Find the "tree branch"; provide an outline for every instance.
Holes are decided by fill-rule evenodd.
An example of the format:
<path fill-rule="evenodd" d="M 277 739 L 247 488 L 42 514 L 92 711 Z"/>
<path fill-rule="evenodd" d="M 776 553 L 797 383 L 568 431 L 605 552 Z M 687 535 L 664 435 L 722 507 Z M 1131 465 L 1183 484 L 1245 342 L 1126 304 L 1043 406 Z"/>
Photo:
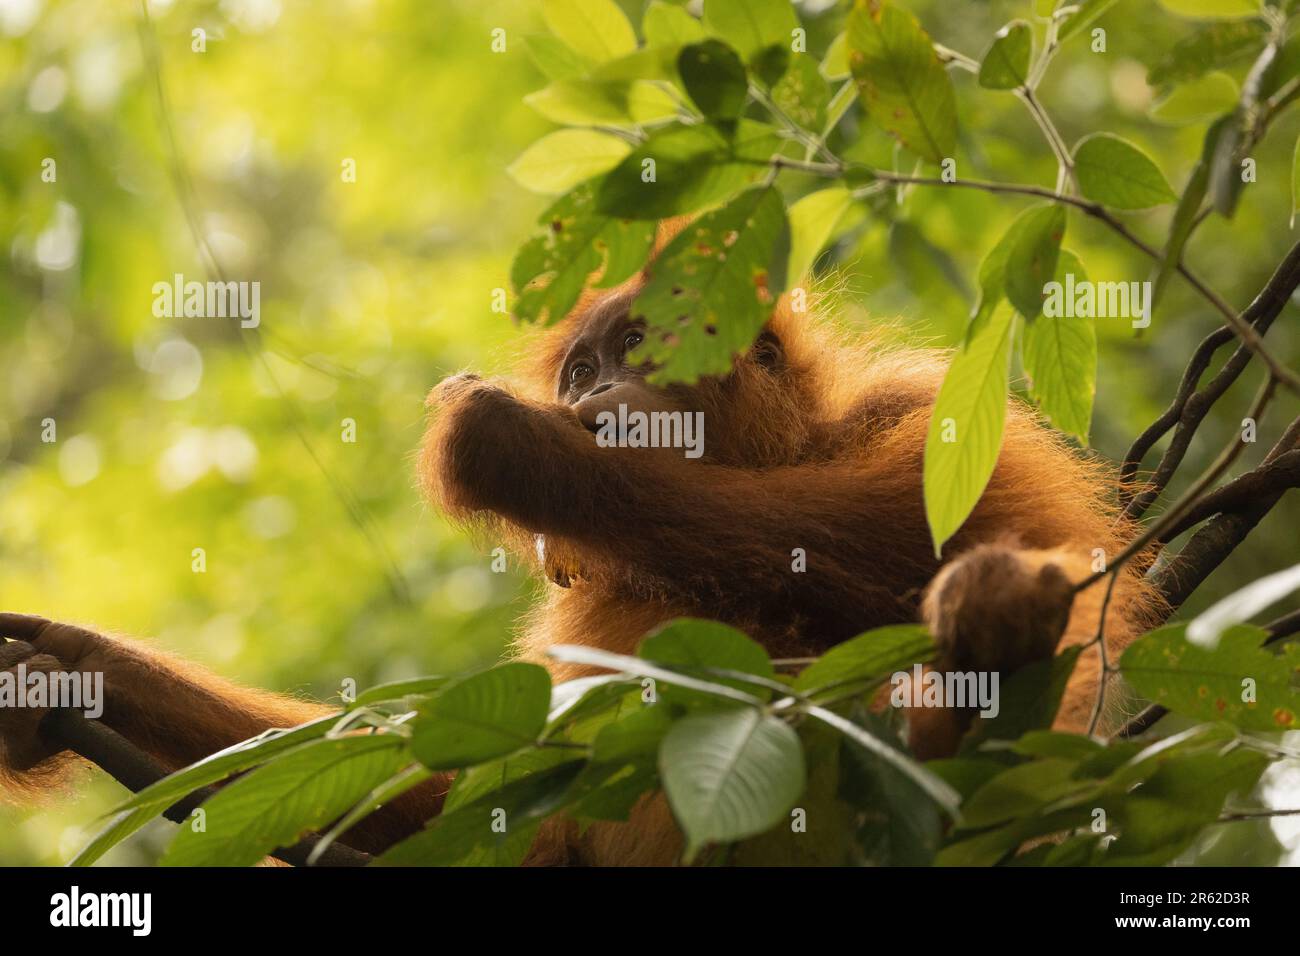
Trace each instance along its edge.
<path fill-rule="evenodd" d="M 1126 503 L 1125 517 L 1135 520 L 1141 517 L 1164 489 L 1181 463 L 1196 431 L 1211 407 L 1237 379 L 1249 361 L 1251 354 L 1244 344 L 1238 347 L 1213 379 L 1200 391 L 1194 391 L 1215 353 L 1234 335 L 1229 327 L 1222 327 L 1206 337 L 1193 354 L 1171 405 L 1134 443 L 1127 454 L 1121 470 L 1121 501 Z M 1300 284 L 1300 242 L 1291 249 L 1255 299 L 1242 315 L 1262 337 Z M 1141 492 L 1135 492 L 1132 483 L 1142 459 L 1160 438 L 1176 424 L 1177 430 L 1150 481 Z"/>
<path fill-rule="evenodd" d="M 1236 511 L 1275 493 L 1300 486 L 1300 450 L 1294 449 L 1283 454 L 1276 459 L 1244 474 L 1204 497 L 1167 531 L 1160 536 L 1160 544 L 1166 544 L 1196 525 L 1220 513 Z"/>

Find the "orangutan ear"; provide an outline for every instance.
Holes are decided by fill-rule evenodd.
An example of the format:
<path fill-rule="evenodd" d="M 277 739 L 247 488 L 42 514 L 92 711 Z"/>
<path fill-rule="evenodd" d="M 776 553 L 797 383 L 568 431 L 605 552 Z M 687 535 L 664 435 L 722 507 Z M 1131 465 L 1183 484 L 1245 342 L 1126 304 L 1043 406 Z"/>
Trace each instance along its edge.
<path fill-rule="evenodd" d="M 763 329 L 752 348 L 752 353 L 757 363 L 762 367 L 774 372 L 781 371 L 785 366 L 785 352 L 779 337 L 769 329 Z"/>

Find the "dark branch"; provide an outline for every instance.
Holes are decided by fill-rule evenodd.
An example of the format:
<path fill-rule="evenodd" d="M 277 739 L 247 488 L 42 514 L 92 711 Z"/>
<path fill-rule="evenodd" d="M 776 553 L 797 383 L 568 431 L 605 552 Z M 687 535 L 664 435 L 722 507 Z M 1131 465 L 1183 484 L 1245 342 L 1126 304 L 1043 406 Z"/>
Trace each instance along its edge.
<path fill-rule="evenodd" d="M 1291 488 L 1300 487 L 1300 449 L 1293 449 L 1241 476 L 1202 498 L 1192 509 L 1161 537 L 1161 544 L 1167 543 L 1201 522 L 1221 513 L 1236 511 L 1262 500 L 1276 492 L 1283 492 Z"/>
<path fill-rule="evenodd" d="M 1203 390 L 1195 391 L 1200 379 L 1218 349 L 1235 337 L 1233 331 L 1225 325 L 1205 338 L 1192 355 L 1172 404 L 1132 445 L 1121 468 L 1121 500 L 1126 502 L 1125 516 L 1133 520 L 1140 518 L 1160 495 L 1181 463 L 1196 431 L 1212 406 L 1235 382 L 1250 360 L 1252 352 L 1241 344 Z M 1241 315 L 1262 337 L 1300 284 L 1300 243 L 1296 243 L 1252 303 Z M 1142 460 L 1156 442 L 1176 425 L 1175 433 L 1150 480 L 1137 491 L 1133 482 Z"/>

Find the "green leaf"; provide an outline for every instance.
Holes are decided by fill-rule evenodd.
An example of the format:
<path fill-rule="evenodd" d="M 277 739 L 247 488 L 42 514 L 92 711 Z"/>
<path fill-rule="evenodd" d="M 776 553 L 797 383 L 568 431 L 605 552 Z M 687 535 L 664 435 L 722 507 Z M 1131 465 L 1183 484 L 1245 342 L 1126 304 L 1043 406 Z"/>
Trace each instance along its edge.
<path fill-rule="evenodd" d="M 315 741 L 228 784 L 203 804 L 205 829 L 197 830 L 191 825 L 182 825 L 159 863 L 169 866 L 246 866 L 254 864 L 276 848 L 291 846 L 309 831 L 318 830 L 342 815 L 374 788 L 390 778 L 411 759 L 403 738 L 389 735 L 347 737 Z"/>
<path fill-rule="evenodd" d="M 1210 173 L 1219 137 L 1223 130 L 1236 121 L 1229 117 L 1225 117 L 1210 127 L 1205 136 L 1200 159 L 1192 172 L 1180 198 L 1170 225 L 1170 229 L 1161 260 L 1155 268 L 1148 312 L 1153 314 L 1181 260 L 1184 248 L 1195 226 L 1200 209 L 1208 190 Z"/>
<path fill-rule="evenodd" d="M 759 706 L 764 702 L 753 694 L 736 690 L 731 686 L 678 673 L 637 658 L 579 645 L 556 645 L 547 650 L 547 655 L 558 661 L 582 664 L 605 668 L 640 677 L 648 677 L 674 685 L 713 694 L 731 701 L 751 706 Z"/>
<path fill-rule="evenodd" d="M 581 821 L 600 821 L 627 822 L 633 809 L 647 793 L 658 789 L 658 774 L 653 754 L 632 760 L 590 764 L 574 784 L 574 791 L 581 791 L 567 812 L 569 816 Z"/>
<path fill-rule="evenodd" d="M 935 295 L 947 288 L 952 289 L 963 302 L 970 298 L 970 292 L 964 272 L 949 253 L 927 237 L 915 222 L 897 219 L 889 226 L 888 249 L 890 260 L 895 265 L 904 284 L 919 298 Z"/>
<path fill-rule="evenodd" d="M 594 184 L 582 184 L 548 208 L 539 219 L 537 233 L 520 248 L 511 269 L 511 278 L 517 297 L 512 312 L 518 319 L 548 324 L 559 320 L 571 310 L 591 277 L 600 271 L 599 287 L 610 287 L 623 281 L 647 262 L 655 237 L 655 223 L 609 216 L 596 211 L 594 205 Z"/>
<path fill-rule="evenodd" d="M 601 183 L 597 192 L 597 208 L 601 213 L 650 221 L 693 212 L 721 201 L 765 177 L 772 158 L 783 146 L 773 127 L 743 119 L 738 122 L 733 136 L 713 125 L 673 126 L 657 132 L 623 159 Z"/>
<path fill-rule="evenodd" d="M 1260 578 L 1217 602 L 1188 624 L 1186 634 L 1188 640 L 1201 647 L 1212 649 L 1227 628 L 1246 621 L 1270 606 L 1300 589 L 1300 564 Z"/>
<path fill-rule="evenodd" d="M 1065 207 L 1049 203 L 1033 208 L 1015 222 L 1016 234 L 1011 238 L 1005 269 L 1005 294 L 1018 311 L 1027 319 L 1035 319 L 1042 311 L 1047 285 L 1056 276 L 1060 247 L 1067 225 Z"/>
<path fill-rule="evenodd" d="M 1091 319 L 1065 316 L 1063 310 L 1045 309 L 1043 314 L 1025 325 L 1022 352 L 1023 365 L 1030 380 L 1030 394 L 1054 426 L 1087 444 L 1096 386 L 1097 340 L 1095 325 Z M 1063 250 L 1059 254 L 1055 281 L 1064 285 L 1067 275 L 1073 275 L 1075 284 L 1088 281 L 1083 267 L 1073 253 Z"/>
<path fill-rule="evenodd" d="M 999 698 L 1000 709 L 996 717 L 978 719 L 963 741 L 960 752 L 964 755 L 976 751 L 987 741 L 1018 740 L 1030 731 L 1050 727 L 1057 715 L 1066 687 L 1082 650 L 1079 645 L 1065 649 L 1051 659 L 1037 661 L 1019 669 L 1001 682 Z"/>
<path fill-rule="evenodd" d="M 942 829 L 942 818 L 935 804 L 915 782 L 895 766 L 850 740 L 844 740 L 841 794 L 847 798 L 849 794 L 862 820 L 857 829 L 857 841 L 868 865 L 923 866 L 931 863 L 939 845 Z M 878 715 L 867 713 L 862 718 L 874 734 L 897 751 L 903 752 L 902 744 Z"/>
<path fill-rule="evenodd" d="M 359 822 L 389 803 L 433 777 L 433 772 L 418 764 L 411 764 L 395 775 L 375 787 L 322 835 L 308 857 L 307 866 L 315 865 L 320 856 L 345 833 Z"/>
<path fill-rule="evenodd" d="M 1081 191 L 1085 197 L 1106 206 L 1126 210 L 1147 208 L 1176 200 L 1177 196 L 1153 161 L 1132 144 L 1112 134 L 1098 133 L 1087 137 L 1079 143 L 1074 152 L 1074 161 Z"/>
<path fill-rule="evenodd" d="M 1048 757 L 1015 766 L 994 777 L 963 803 L 961 828 L 978 829 L 1029 816 L 1057 800 L 1099 789 L 1096 781 L 1076 779 L 1073 775 L 1077 765 L 1075 761 L 1056 757 Z"/>
<path fill-rule="evenodd" d="M 1153 87 L 1195 79 L 1208 71 L 1227 67 L 1250 55 L 1258 53 L 1266 37 L 1268 27 L 1260 20 L 1214 22 L 1199 28 L 1189 36 L 1179 40 L 1161 60 L 1148 71 L 1147 83 Z"/>
<path fill-rule="evenodd" d="M 580 55 L 596 62 L 603 62 L 633 52 L 637 46 L 635 34 L 625 15 L 614 0 L 542 0 L 542 11 L 546 24 L 552 33 Z"/>
<path fill-rule="evenodd" d="M 979 286 L 979 297 L 967 328 L 966 341 L 967 346 L 972 336 L 986 324 L 993 311 L 1006 295 L 1007 267 L 1011 252 L 1023 234 L 1037 228 L 1049 215 L 1045 206 L 1030 207 L 1019 215 L 982 260 L 978 276 Z"/>
<path fill-rule="evenodd" d="M 691 672 L 707 668 L 736 671 L 772 680 L 775 671 L 765 649 L 743 632 L 720 622 L 701 619 L 683 618 L 672 621 L 655 631 L 642 642 L 638 650 L 640 657 L 671 668 L 683 668 Z M 766 698 L 767 693 L 761 693 L 751 684 L 718 677 L 719 682 Z"/>
<path fill-rule="evenodd" d="M 654 704 L 644 706 L 605 726 L 598 734 L 593 745 L 593 763 L 614 763 L 657 753 L 661 741 L 673 725 L 670 707 Z"/>
<path fill-rule="evenodd" d="M 788 66 L 780 78 L 771 88 L 771 96 L 776 105 L 797 125 L 806 130 L 814 132 L 821 130 L 826 121 L 826 109 L 830 96 L 829 86 L 821 74 L 816 60 L 806 54 L 796 53 L 790 56 Z"/>
<path fill-rule="evenodd" d="M 227 748 L 173 773 L 138 792 L 111 811 L 113 818 L 70 862 L 70 866 L 89 866 L 109 850 L 175 803 L 199 789 L 226 778 L 235 773 L 265 762 L 274 756 L 324 736 L 340 719 L 340 714 L 331 714 L 290 730 L 270 732 Z"/>
<path fill-rule="evenodd" d="M 853 202 L 852 192 L 845 187 L 835 186 L 806 195 L 791 205 L 788 211 L 791 236 L 790 253 L 786 273 L 791 283 L 800 283 L 807 277 L 818 254 L 835 235 L 836 229 Z"/>
<path fill-rule="evenodd" d="M 525 859 L 543 819 L 564 806 L 573 784 L 588 763 L 584 760 L 571 760 L 533 770 L 520 777 L 508 774 L 512 778 L 502 785 L 488 787 L 472 799 L 444 812 L 430 822 L 426 828 L 392 847 L 373 863 L 377 866 L 517 866 Z"/>
<path fill-rule="evenodd" d="M 1008 367 L 1012 313 L 1007 309 L 994 309 L 982 327 L 973 332 L 970 342 L 954 356 L 933 409 L 925 448 L 923 485 L 927 519 L 937 555 L 945 542 L 960 528 L 977 503 L 992 474 L 1000 450 L 1007 405 Z"/>
<path fill-rule="evenodd" d="M 1214 119 L 1231 110 L 1236 106 L 1239 96 L 1238 86 L 1231 76 L 1221 71 L 1215 71 L 1177 87 L 1150 107 L 1150 115 L 1157 121 L 1171 125 L 1191 125 Z"/>
<path fill-rule="evenodd" d="M 1090 737 L 1080 734 L 1058 732 L 1047 730 L 1031 730 L 1023 735 L 1013 746 L 1012 750 L 1018 754 L 1031 757 L 1050 757 L 1061 758 L 1076 762 L 1092 757 L 1105 751 L 1105 747 Z"/>
<path fill-rule="evenodd" d="M 799 674 L 793 686 L 797 692 L 812 693 L 827 687 L 886 678 L 893 673 L 908 668 L 915 663 L 928 661 L 934 654 L 933 642 L 926 628 L 919 624 L 899 624 L 873 629 L 833 647 Z"/>
<path fill-rule="evenodd" d="M 841 32 L 835 36 L 826 52 L 820 68 L 823 76 L 829 81 L 833 81 L 846 79 L 850 74 L 847 39 L 847 32 Z"/>
<path fill-rule="evenodd" d="M 1114 5 L 1118 0 L 1083 0 L 1078 6 L 1077 11 L 1062 22 L 1058 32 L 1058 41 L 1062 42 L 1081 32 Z"/>
<path fill-rule="evenodd" d="M 1187 639 L 1187 624 L 1162 626 L 1131 644 L 1121 657 L 1121 671 L 1137 693 L 1180 714 L 1205 720 L 1226 720 L 1247 730 L 1278 731 L 1296 727 L 1300 696 L 1293 684 L 1293 676 L 1300 663 L 1300 649 L 1290 644 L 1281 655 L 1260 648 L 1268 632 L 1250 625 L 1235 625 L 1224 631 L 1213 650 L 1198 646 Z"/>
<path fill-rule="evenodd" d="M 686 718 L 678 722 L 664 739 L 660 751 L 660 773 L 667 799 L 686 837 L 688 860 L 706 843 L 734 841 L 763 832 L 780 821 L 799 798 L 806 780 L 802 746 L 795 732 L 781 720 L 748 708 Z"/>
<path fill-rule="evenodd" d="M 452 769 L 483 762 L 504 755 L 534 742 L 545 727 L 551 690 L 550 678 L 545 669 L 533 664 L 515 662 L 502 665 L 455 682 L 422 707 L 414 722 L 411 749 L 414 756 L 431 769 Z"/>
<path fill-rule="evenodd" d="M 1014 89 L 1024 85 L 1028 76 L 1033 41 L 1032 28 L 1025 20 L 1014 20 L 1003 27 L 996 33 L 993 41 L 983 57 L 978 74 L 978 82 L 980 86 L 991 89 Z"/>
<path fill-rule="evenodd" d="M 705 0 L 703 20 L 709 32 L 719 36 L 736 49 L 748 63 L 761 51 L 772 46 L 791 47 L 793 30 L 799 25 L 792 6 L 787 0 Z"/>
<path fill-rule="evenodd" d="M 1046 835 L 1076 830 L 1091 822 L 1089 808 L 1073 807 L 1066 809 L 1019 819 L 1003 826 L 951 844 L 940 851 L 935 861 L 938 866 L 992 866 L 1002 861 L 1028 840 Z"/>
<path fill-rule="evenodd" d="M 372 706 L 380 703 L 403 702 L 411 698 L 420 698 L 432 694 L 447 684 L 450 679 L 443 675 L 391 682 L 377 685 L 362 692 L 346 709 L 351 711 L 361 707 Z"/>
<path fill-rule="evenodd" d="M 565 129 L 550 133 L 533 143 L 507 168 L 507 172 L 520 184 L 531 191 L 544 194 L 562 193 L 582 182 L 616 167 L 631 151 L 631 145 L 617 136 L 586 129 Z"/>
<path fill-rule="evenodd" d="M 532 35 L 523 37 L 523 43 L 529 56 L 540 72 L 553 82 L 580 78 L 588 72 L 592 65 L 592 61 L 576 53 L 561 41 L 549 35 Z"/>
<path fill-rule="evenodd" d="M 679 46 L 703 40 L 706 34 L 704 27 L 699 20 L 680 7 L 658 0 L 652 0 L 643 15 L 642 30 L 647 46 Z"/>
<path fill-rule="evenodd" d="M 615 704 L 637 685 L 622 674 L 602 674 L 571 679 L 553 686 L 548 711 L 548 729 L 567 723 L 579 716 L 588 716 Z"/>
<path fill-rule="evenodd" d="M 649 379 L 653 382 L 696 381 L 701 376 L 728 373 L 737 354 L 748 348 L 772 312 L 780 286 L 773 273 L 773 267 L 784 268 L 784 256 L 777 264 L 777 242 L 786 224 L 782 197 L 774 187 L 748 189 L 719 209 L 709 212 L 690 225 L 660 255 L 647 285 L 631 306 L 631 315 L 643 318 L 647 325 L 645 340 L 633 353 L 633 360 L 654 362 L 658 367 Z"/>
<path fill-rule="evenodd" d="M 714 120 L 736 118 L 744 107 L 747 97 L 748 83 L 744 65 L 734 50 L 720 41 L 712 39 L 684 47 L 679 55 L 677 66 L 686 90 L 701 113 L 707 118 Z"/>
<path fill-rule="evenodd" d="M 848 20 L 849 60 L 864 108 L 872 119 L 916 155 L 936 163 L 954 154 L 956 135 L 956 110 L 953 83 L 934 50 L 932 41 L 913 15 L 881 0 L 858 0 Z"/>
<path fill-rule="evenodd" d="M 1171 12 L 1185 17 L 1207 19 L 1253 17 L 1259 16 L 1259 0 L 1160 0 L 1160 4 Z"/>
<path fill-rule="evenodd" d="M 1102 862 L 1107 865 L 1158 866 L 1167 863 L 1183 852 L 1202 831 L 1217 819 L 1228 797 L 1235 793 L 1244 797 L 1254 788 L 1271 759 L 1264 754 L 1240 748 L 1228 752 L 1181 755 L 1164 760 L 1157 771 L 1132 794 L 1112 810 L 1112 821 L 1119 831 L 1119 837 L 1108 846 Z"/>
<path fill-rule="evenodd" d="M 652 82 L 644 80 L 597 81 L 584 78 L 557 81 L 540 90 L 525 96 L 524 101 L 542 116 L 557 123 L 572 125 L 628 126 L 673 117 L 677 111 L 677 101 L 668 93 Z"/>
<path fill-rule="evenodd" d="M 837 730 L 854 742 L 899 770 L 915 783 L 952 818 L 959 818 L 960 795 L 949 784 L 907 755 L 852 721 L 824 707 L 812 705 L 803 705 L 804 712 L 809 716 L 820 721 Z"/>

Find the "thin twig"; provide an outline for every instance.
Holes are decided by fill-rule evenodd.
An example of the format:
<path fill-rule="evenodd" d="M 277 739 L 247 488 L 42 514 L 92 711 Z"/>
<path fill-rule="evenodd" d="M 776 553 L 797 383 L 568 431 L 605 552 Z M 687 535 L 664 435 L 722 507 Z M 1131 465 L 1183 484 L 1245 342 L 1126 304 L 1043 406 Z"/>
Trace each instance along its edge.
<path fill-rule="evenodd" d="M 1181 497 L 1176 501 L 1150 526 L 1127 546 L 1110 563 L 1106 571 L 1095 572 L 1074 586 L 1075 594 L 1089 587 L 1108 574 L 1117 574 L 1124 564 L 1156 541 L 1180 520 L 1237 458 L 1245 447 L 1240 435 L 1235 435 L 1208 469 L 1198 477 Z M 1258 422 L 1275 392 L 1277 381 L 1271 374 L 1263 382 L 1248 412 L 1248 417 Z"/>

